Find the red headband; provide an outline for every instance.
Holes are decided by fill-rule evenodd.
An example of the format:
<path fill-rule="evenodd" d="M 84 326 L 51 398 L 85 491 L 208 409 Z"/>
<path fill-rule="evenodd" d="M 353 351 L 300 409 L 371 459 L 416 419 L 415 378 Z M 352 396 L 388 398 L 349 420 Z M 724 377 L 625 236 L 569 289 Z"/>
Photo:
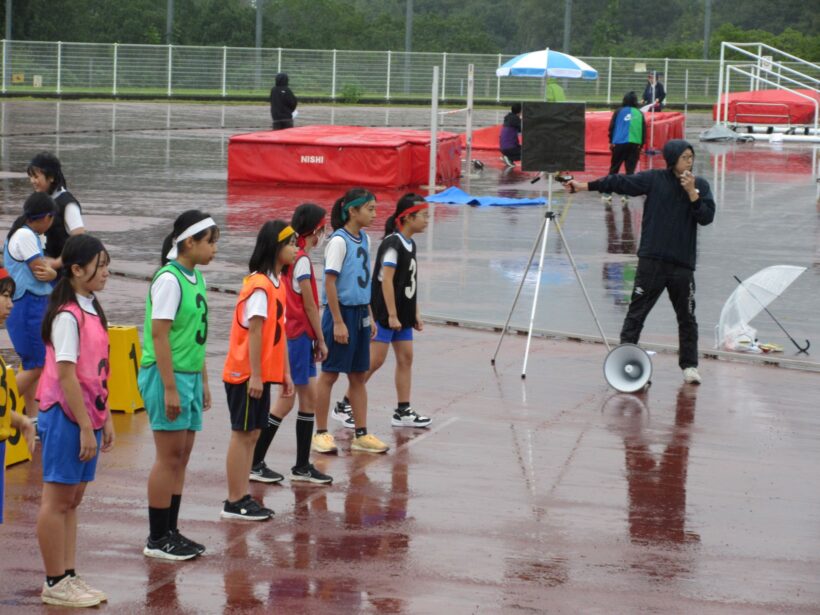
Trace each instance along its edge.
<path fill-rule="evenodd" d="M 408 216 L 416 213 L 423 210 L 427 209 L 430 205 L 426 202 L 422 202 L 408 208 L 402 212 L 396 217 L 397 221 L 401 224 L 404 218 Z"/>
<path fill-rule="evenodd" d="M 316 232 L 320 228 L 324 228 L 326 221 L 326 216 L 323 216 L 314 228 L 310 232 L 303 235 L 297 235 L 297 247 L 304 248 L 306 244 L 306 238 Z"/>

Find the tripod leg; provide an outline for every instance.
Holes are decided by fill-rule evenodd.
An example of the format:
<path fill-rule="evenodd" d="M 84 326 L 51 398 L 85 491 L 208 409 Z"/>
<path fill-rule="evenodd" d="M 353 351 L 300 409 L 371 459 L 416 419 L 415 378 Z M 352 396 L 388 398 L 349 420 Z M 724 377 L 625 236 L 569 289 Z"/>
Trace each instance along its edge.
<path fill-rule="evenodd" d="M 526 266 L 523 272 L 522 277 L 505 323 L 500 336 L 495 352 L 491 360 L 491 365 L 494 365 L 502 343 L 521 293 L 524 284 L 540 241 L 545 229 L 547 219 L 545 218 L 541 226 L 538 234 L 533 244 L 532 250 Z"/>
<path fill-rule="evenodd" d="M 600 334 L 608 352 L 611 349 L 600 322 L 578 270 L 573 256 L 569 246 L 566 240 L 560 225 L 556 219 L 555 225 L 562 243 L 565 249 L 576 278 L 579 284 Z"/>
<path fill-rule="evenodd" d="M 544 260 L 549 228 L 550 217 L 545 217 L 544 230 L 542 236 L 540 255 L 535 288 L 528 329 L 528 333 L 522 370 L 522 379 L 526 378 L 526 372 L 528 360 L 528 356 L 530 348 L 539 292 Z"/>

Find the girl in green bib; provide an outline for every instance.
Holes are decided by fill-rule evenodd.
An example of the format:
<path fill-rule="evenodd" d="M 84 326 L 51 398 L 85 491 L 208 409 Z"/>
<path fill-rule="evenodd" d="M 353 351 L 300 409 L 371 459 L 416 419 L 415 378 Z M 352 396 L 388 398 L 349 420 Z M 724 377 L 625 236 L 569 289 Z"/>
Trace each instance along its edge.
<path fill-rule="evenodd" d="M 156 458 L 149 477 L 148 488 L 150 534 L 143 552 L 146 556 L 175 561 L 191 559 L 204 552 L 205 546 L 188 539 L 179 532 L 177 524 L 187 464 L 193 447 L 196 432 L 202 429 L 202 414 L 211 404 L 205 361 L 206 344 L 208 332 L 208 315 L 205 280 L 196 265 L 207 265 L 216 254 L 219 229 L 207 213 L 190 209 L 176 219 L 173 230 L 164 240 L 161 260 L 162 266 L 154 275 L 146 303 L 142 360 L 138 383 L 154 435 Z"/>

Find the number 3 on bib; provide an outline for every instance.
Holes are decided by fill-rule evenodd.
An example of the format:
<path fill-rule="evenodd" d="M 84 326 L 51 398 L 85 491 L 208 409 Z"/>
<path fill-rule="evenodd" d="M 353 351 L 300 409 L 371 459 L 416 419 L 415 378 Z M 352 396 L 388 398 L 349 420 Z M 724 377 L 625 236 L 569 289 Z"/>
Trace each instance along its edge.
<path fill-rule="evenodd" d="M 416 293 L 417 281 L 417 262 L 414 258 L 410 260 L 409 272 L 410 274 L 410 284 L 405 287 L 405 295 L 407 299 L 412 299 Z"/>

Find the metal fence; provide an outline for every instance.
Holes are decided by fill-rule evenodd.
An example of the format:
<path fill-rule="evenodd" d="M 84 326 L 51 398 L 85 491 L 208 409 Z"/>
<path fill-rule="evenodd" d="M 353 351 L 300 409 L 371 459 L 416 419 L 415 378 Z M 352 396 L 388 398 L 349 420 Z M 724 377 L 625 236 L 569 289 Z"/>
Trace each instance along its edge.
<path fill-rule="evenodd" d="M 277 72 L 288 72 L 299 97 L 344 101 L 429 100 L 433 66 L 441 67 L 440 98 L 442 102 L 463 100 L 466 96 L 467 65 L 475 64 L 475 96 L 477 103 L 544 99 L 544 80 L 521 78 L 497 78 L 494 70 L 513 56 L 500 54 L 414 53 L 383 51 L 315 50 L 304 49 L 211 47 L 15 41 L 2 40 L 2 93 L 107 96 L 195 96 L 218 98 L 265 98 Z M 568 100 L 602 104 L 618 103 L 626 91 L 635 90 L 640 96 L 648 69 L 663 73 L 669 104 L 712 103 L 717 99 L 719 61 L 652 58 L 583 57 L 585 61 L 600 72 L 596 81 L 559 80 Z M 750 89 L 750 84 L 737 81 L 732 84 L 735 90 Z"/>

